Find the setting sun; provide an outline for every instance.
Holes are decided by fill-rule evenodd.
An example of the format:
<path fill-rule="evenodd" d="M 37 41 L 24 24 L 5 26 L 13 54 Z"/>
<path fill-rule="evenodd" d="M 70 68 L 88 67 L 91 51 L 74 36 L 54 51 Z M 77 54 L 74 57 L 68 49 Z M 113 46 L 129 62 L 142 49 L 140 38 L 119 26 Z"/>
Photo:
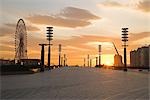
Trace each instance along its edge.
<path fill-rule="evenodd" d="M 110 66 L 112 66 L 114 64 L 109 61 L 107 61 L 106 60 L 105 65 Z"/>
<path fill-rule="evenodd" d="M 102 58 L 101 56 L 102 60 L 102 64 L 110 66 L 112 66 L 114 61 L 114 55 L 112 54 L 102 54 Z"/>

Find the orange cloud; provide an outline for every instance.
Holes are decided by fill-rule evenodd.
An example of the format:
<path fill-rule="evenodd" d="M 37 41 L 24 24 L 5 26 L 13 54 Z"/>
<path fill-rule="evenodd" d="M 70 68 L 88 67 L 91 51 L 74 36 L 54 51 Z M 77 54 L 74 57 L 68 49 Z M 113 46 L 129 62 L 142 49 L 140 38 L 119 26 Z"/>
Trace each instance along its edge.
<path fill-rule="evenodd" d="M 107 1 L 102 2 L 99 4 L 100 6 L 111 7 L 120 7 L 118 8 L 122 7 L 127 8 L 125 7 L 131 8 L 136 10 L 140 10 L 144 12 L 150 12 L 150 1 L 148 0 L 141 0 L 137 2 L 138 1 L 132 1 L 134 2 L 136 7 L 135 8 L 132 4 L 132 7 L 128 5 L 130 5 L 130 3 L 129 3 L 126 5 L 120 3 L 116 1 L 109 0 L 105 0 Z"/>
<path fill-rule="evenodd" d="M 132 33 L 128 34 L 130 35 L 130 38 L 128 38 L 132 41 L 133 41 L 141 39 L 148 37 L 150 37 L 150 32 L 143 32 L 139 33 Z"/>
<path fill-rule="evenodd" d="M 13 46 L 11 45 L 0 45 L 1 49 L 0 50 L 2 51 L 6 51 L 4 52 L 8 51 L 7 52 L 14 50 Z"/>
<path fill-rule="evenodd" d="M 26 25 L 27 31 L 40 31 L 40 29 L 34 26 L 30 25 Z M 16 28 L 16 24 L 12 24 L 9 23 L 5 24 L 5 26 L 10 27 L 15 29 Z"/>
<path fill-rule="evenodd" d="M 3 36 L 7 36 L 11 34 L 15 34 L 13 33 L 15 30 L 16 29 L 5 27 L 0 27 L 0 36 L 2 37 Z"/>
<path fill-rule="evenodd" d="M 71 28 L 82 27 L 87 26 L 91 24 L 90 20 L 96 20 L 101 18 L 93 14 L 87 10 L 73 7 L 66 7 L 65 9 L 61 10 L 61 12 L 55 15 L 36 15 L 27 17 L 26 19 L 35 24 L 53 25 L 54 26 L 67 27 Z"/>
<path fill-rule="evenodd" d="M 67 7 L 65 8 L 61 11 L 59 15 L 63 17 L 65 17 L 71 19 L 83 20 L 87 21 L 88 20 L 96 20 L 100 18 L 100 17 L 97 16 L 91 13 L 90 11 L 83 9 L 72 7 Z"/>
<path fill-rule="evenodd" d="M 107 0 L 101 3 L 100 4 L 100 5 L 108 7 L 119 7 L 124 6 L 118 2 L 114 1 Z"/>
<path fill-rule="evenodd" d="M 146 45 L 150 45 L 150 32 L 142 32 L 140 33 L 130 33 L 129 36 L 129 46 L 130 50 L 133 50 L 138 48 L 139 47 Z"/>
<path fill-rule="evenodd" d="M 0 30 L 0 36 L 9 36 L 15 34 L 16 24 L 12 24 L 8 23 L 6 24 L 5 24 L 1 27 L 0 28 L 1 32 Z M 37 27 L 29 25 L 26 26 L 28 32 L 29 31 L 39 31 L 41 30 Z"/>
<path fill-rule="evenodd" d="M 142 2 L 141 0 L 137 6 L 137 8 L 145 12 L 150 12 L 150 0 L 142 0 Z"/>

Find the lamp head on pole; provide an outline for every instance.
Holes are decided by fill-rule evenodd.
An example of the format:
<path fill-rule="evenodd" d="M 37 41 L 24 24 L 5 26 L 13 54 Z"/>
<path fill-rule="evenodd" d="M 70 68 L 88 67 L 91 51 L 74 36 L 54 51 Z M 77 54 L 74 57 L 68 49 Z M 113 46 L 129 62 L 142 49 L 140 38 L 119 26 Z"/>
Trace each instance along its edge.
<path fill-rule="evenodd" d="M 46 32 L 47 36 L 46 36 L 48 41 L 49 41 L 53 40 L 52 36 L 53 38 L 53 27 L 47 27 L 47 34 Z"/>
<path fill-rule="evenodd" d="M 128 28 L 122 28 L 122 40 L 124 43 L 124 45 L 122 46 L 126 47 L 127 46 L 126 42 L 128 41 Z"/>

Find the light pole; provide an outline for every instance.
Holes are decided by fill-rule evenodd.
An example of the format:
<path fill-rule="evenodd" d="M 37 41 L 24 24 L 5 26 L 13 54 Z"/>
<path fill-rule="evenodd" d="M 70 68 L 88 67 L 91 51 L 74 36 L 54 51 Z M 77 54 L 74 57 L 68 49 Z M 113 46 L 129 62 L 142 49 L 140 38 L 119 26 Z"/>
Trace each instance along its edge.
<path fill-rule="evenodd" d="M 90 67 L 92 67 L 92 59 L 90 59 Z"/>
<path fill-rule="evenodd" d="M 63 57 L 61 57 L 61 66 L 63 66 Z"/>
<path fill-rule="evenodd" d="M 52 37 L 53 32 L 52 34 L 53 28 L 54 27 L 47 27 L 47 39 L 49 42 L 48 46 L 49 44 L 48 51 L 48 66 L 50 70 L 51 57 L 51 46 L 50 41 L 54 39 L 52 39 L 53 35 Z"/>
<path fill-rule="evenodd" d="M 64 68 L 66 65 L 66 54 L 64 54 Z"/>
<path fill-rule="evenodd" d="M 67 59 L 68 61 L 67 56 L 65 60 L 66 60 L 65 63 L 66 61 L 66 65 L 68 68 Z"/>
<path fill-rule="evenodd" d="M 98 57 L 96 57 L 96 67 L 98 64 Z"/>
<path fill-rule="evenodd" d="M 90 64 L 89 65 L 89 61 L 90 59 L 89 54 L 88 54 L 87 58 L 88 68 Z"/>
<path fill-rule="evenodd" d="M 86 58 L 84 58 L 84 65 L 83 66 L 85 67 Z"/>
<path fill-rule="evenodd" d="M 59 67 L 61 67 L 61 44 L 59 44 Z"/>
<path fill-rule="evenodd" d="M 127 31 L 128 33 L 128 28 L 122 28 L 122 34 L 123 32 L 122 36 L 122 40 L 124 44 L 123 43 L 124 51 L 124 71 L 127 71 L 127 63 L 126 50 L 128 38 L 128 34 Z"/>
<path fill-rule="evenodd" d="M 98 57 L 93 57 L 95 58 L 90 58 L 90 67 L 92 67 L 92 60 L 95 59 L 95 65 L 96 63 L 95 67 L 99 66 L 98 63 Z"/>
<path fill-rule="evenodd" d="M 101 67 L 101 45 L 99 45 L 99 67 Z"/>
<path fill-rule="evenodd" d="M 44 46 L 47 46 L 49 44 L 39 44 L 41 47 L 41 71 L 44 71 Z"/>

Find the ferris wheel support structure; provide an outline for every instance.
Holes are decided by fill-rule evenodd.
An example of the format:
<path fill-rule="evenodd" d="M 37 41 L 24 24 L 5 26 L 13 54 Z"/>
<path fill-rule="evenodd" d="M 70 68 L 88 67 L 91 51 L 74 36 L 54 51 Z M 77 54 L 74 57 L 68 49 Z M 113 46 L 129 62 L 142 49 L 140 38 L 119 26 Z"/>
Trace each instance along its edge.
<path fill-rule="evenodd" d="M 15 35 L 15 60 L 19 60 L 20 61 L 22 59 L 27 59 L 27 33 L 25 24 L 23 20 L 24 19 L 19 19 L 19 21 L 17 23 Z"/>

